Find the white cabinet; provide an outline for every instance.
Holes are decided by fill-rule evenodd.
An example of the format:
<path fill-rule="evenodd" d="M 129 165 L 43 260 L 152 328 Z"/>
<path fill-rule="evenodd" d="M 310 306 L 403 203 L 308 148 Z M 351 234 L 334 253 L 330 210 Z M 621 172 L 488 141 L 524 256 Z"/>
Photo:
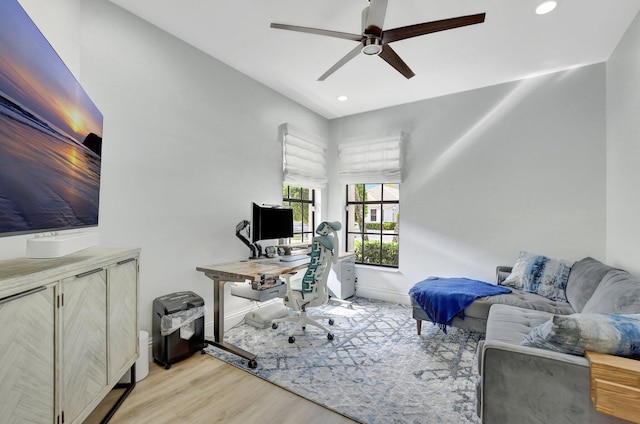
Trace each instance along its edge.
<path fill-rule="evenodd" d="M 109 380 L 110 386 L 116 384 L 124 373 L 131 367 L 131 357 L 138 357 L 138 337 L 139 333 L 138 316 L 138 263 L 137 258 L 133 257 L 118 262 L 107 269 L 108 275 L 107 281 L 108 297 L 108 358 Z"/>
<path fill-rule="evenodd" d="M 74 422 L 81 414 L 97 397 L 107 384 L 107 372 L 106 301 L 106 271 L 102 268 L 96 268 L 66 279 L 62 280 L 61 334 L 62 338 L 61 350 L 63 385 L 61 404 L 64 412 L 64 422 Z"/>
<path fill-rule="evenodd" d="M 336 281 L 330 280 L 328 282 L 328 286 L 335 296 L 341 299 L 349 298 L 355 294 L 355 254 L 351 253 L 347 253 L 339 257 L 338 261 L 332 266 L 336 274 Z"/>
<path fill-rule="evenodd" d="M 32 259 L 22 258 L 0 262 L 0 400 L 0 415 L 3 423 L 81 423 L 109 392 L 135 362 L 138 356 L 138 263 L 139 249 L 111 249 L 93 248 L 55 259 Z"/>
<path fill-rule="evenodd" d="M 26 423 L 53 423 L 55 418 L 55 387 L 54 341 L 55 285 L 38 287 L 3 298 L 0 303 L 0 415 L 2 422 L 19 424 Z"/>

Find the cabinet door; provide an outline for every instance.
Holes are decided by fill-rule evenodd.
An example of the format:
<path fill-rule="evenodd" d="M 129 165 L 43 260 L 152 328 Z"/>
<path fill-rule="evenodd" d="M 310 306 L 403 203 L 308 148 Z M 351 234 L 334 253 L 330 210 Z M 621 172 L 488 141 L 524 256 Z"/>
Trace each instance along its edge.
<path fill-rule="evenodd" d="M 98 395 L 107 385 L 106 310 L 106 269 L 96 269 L 62 281 L 63 302 L 62 313 L 62 370 L 63 390 L 62 405 L 64 413 L 64 422 L 72 423 Z"/>
<path fill-rule="evenodd" d="M 0 418 L 3 423 L 54 423 L 55 411 L 54 373 L 55 369 L 54 340 L 55 330 L 55 292 L 54 285 L 49 285 L 0 300 Z"/>
<path fill-rule="evenodd" d="M 109 362 L 109 381 L 118 380 L 123 373 L 138 356 L 138 263 L 137 258 L 130 258 L 108 268 L 108 309 L 109 331 L 108 340 Z"/>

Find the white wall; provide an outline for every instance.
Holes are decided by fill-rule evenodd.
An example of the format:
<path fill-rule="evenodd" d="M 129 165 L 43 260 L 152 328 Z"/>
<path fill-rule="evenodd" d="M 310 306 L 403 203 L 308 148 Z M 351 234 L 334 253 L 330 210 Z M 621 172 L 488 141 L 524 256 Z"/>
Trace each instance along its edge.
<path fill-rule="evenodd" d="M 328 121 L 104 0 L 19 0 L 67 62 L 105 116 L 100 235 L 103 245 L 141 247 L 141 327 L 149 330 L 151 303 L 155 297 L 178 290 L 194 290 L 211 306 L 211 283 L 194 267 L 243 257 L 249 252 L 233 234 L 237 221 L 248 217 L 250 201 L 279 202 L 281 193 L 280 154 L 276 128 L 285 121 L 330 139 L 330 175 L 335 175 L 336 143 L 343 139 L 390 136 L 401 130 L 409 134 L 406 178 L 400 189 L 402 205 L 400 267 L 398 272 L 359 267 L 358 294 L 406 302 L 409 287 L 429 275 L 460 276 L 492 280 L 495 264 L 512 264 L 521 249 L 574 260 L 588 255 L 638 269 L 631 243 L 637 239 L 637 225 L 631 214 L 640 202 L 633 184 L 637 179 L 637 127 L 627 110 L 638 111 L 638 19 L 608 65 L 596 65 Z M 344 188 L 333 180 L 322 197 L 325 219 L 343 221 Z M 23 256 L 26 237 L 0 238 L 0 258 Z M 227 317 L 239 315 L 251 304 L 227 295 Z M 608 108 L 610 143 L 606 149 L 605 104 Z M 606 160 L 609 164 L 609 209 L 606 205 Z M 612 91 L 630 93 L 612 105 Z M 605 100 L 606 67 L 609 78 L 609 102 Z M 622 74 L 615 84 L 611 81 L 615 71 Z"/>
<path fill-rule="evenodd" d="M 29 14 L 41 6 L 57 11 L 50 21 L 48 15 L 32 13 L 34 20 L 46 20 L 46 35 L 56 47 L 54 39 L 75 40 L 75 44 L 64 46 L 71 56 L 79 58 L 79 80 L 104 115 L 104 134 L 99 234 L 103 246 L 141 246 L 140 289 L 141 329 L 150 330 L 152 300 L 158 296 L 181 290 L 191 290 L 204 297 L 208 309 L 207 322 L 212 320 L 212 283 L 201 273 L 195 271 L 196 266 L 231 261 L 248 256 L 249 251 L 235 236 L 235 226 L 239 221 L 250 217 L 250 202 L 280 203 L 282 194 L 281 146 L 278 140 L 278 125 L 288 121 L 315 134 L 328 137 L 328 123 L 325 119 L 125 11 L 106 0 L 56 0 L 59 7 L 53 7 L 50 0 L 28 0 L 23 4 Z M 25 255 L 25 237 L 0 238 L 0 254 L 5 258 Z M 227 315 L 239 314 L 252 304 L 227 294 Z M 70 30 L 69 19 L 76 20 Z"/>
<path fill-rule="evenodd" d="M 607 261 L 611 264 L 628 270 L 636 275 L 640 275 L 640 191 L 638 187 L 640 181 L 640 13 L 632 23 L 607 63 L 607 192 Z"/>
<path fill-rule="evenodd" d="M 331 121 L 332 142 L 364 136 L 376 138 L 402 130 L 409 134 L 405 179 L 401 187 L 399 272 L 381 271 L 359 266 L 357 293 L 397 301 L 408 301 L 408 289 L 416 282 L 430 276 L 460 276 L 493 281 L 495 265 L 513 264 L 521 249 L 554 257 L 576 260 L 589 255 L 605 261 L 605 63 L 573 70 L 337 119 Z M 343 219 L 344 192 L 335 181 L 329 188 L 332 219 Z"/>

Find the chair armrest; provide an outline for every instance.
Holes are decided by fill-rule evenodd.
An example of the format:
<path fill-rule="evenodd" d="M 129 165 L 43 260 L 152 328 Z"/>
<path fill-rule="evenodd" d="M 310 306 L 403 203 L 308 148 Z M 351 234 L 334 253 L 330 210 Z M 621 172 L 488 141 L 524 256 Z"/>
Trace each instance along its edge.
<path fill-rule="evenodd" d="M 497 285 L 501 285 L 504 280 L 509 276 L 513 268 L 508 266 L 497 266 L 496 269 L 496 275 Z"/>

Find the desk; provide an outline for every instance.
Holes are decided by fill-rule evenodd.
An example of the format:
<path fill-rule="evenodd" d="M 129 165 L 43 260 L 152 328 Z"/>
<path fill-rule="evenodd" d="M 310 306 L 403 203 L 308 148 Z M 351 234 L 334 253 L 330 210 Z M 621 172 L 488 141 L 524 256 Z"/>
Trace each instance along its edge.
<path fill-rule="evenodd" d="M 195 267 L 197 271 L 202 272 L 213 281 L 214 340 L 206 339 L 206 343 L 247 359 L 249 368 L 257 368 L 256 355 L 224 341 L 224 282 L 244 282 L 245 280 L 260 281 L 260 275 L 278 276 L 292 273 L 308 266 L 309 259 L 291 262 L 282 262 L 277 258 L 272 259 L 254 260 L 234 262 L 216 265 Z"/>

